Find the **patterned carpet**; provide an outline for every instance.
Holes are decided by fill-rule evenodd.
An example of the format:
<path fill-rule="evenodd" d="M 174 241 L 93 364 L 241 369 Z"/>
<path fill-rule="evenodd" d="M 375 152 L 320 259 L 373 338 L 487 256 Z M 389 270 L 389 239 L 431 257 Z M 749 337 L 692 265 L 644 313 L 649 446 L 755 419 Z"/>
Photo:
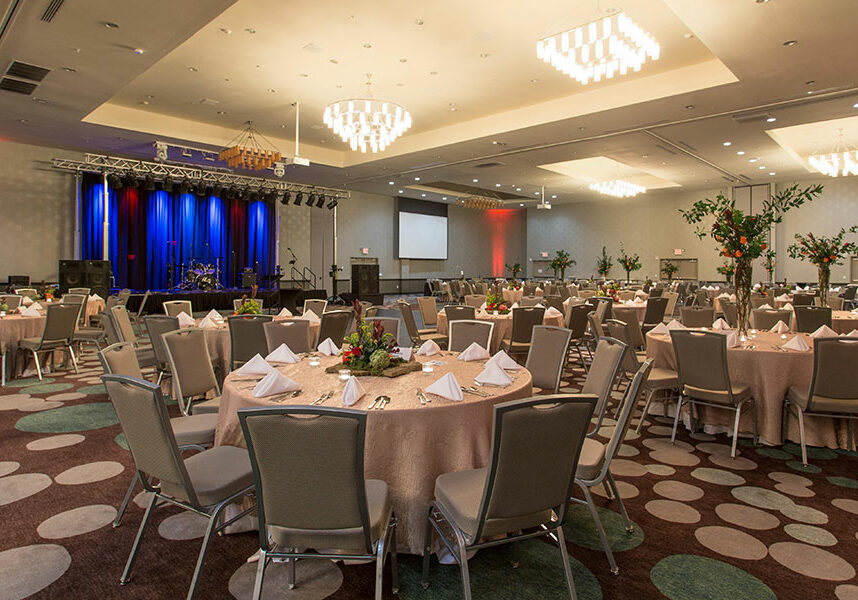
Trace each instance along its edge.
<path fill-rule="evenodd" d="M 780 448 L 755 448 L 742 439 L 739 458 L 731 460 L 727 438 L 683 431 L 675 446 L 669 443 L 670 420 L 650 416 L 640 437 L 631 432 L 612 468 L 636 529 L 633 535 L 626 535 L 614 504 L 597 495 L 621 572 L 612 577 L 586 508 L 575 506 L 566 528 L 579 598 L 586 600 L 624 598 L 685 600 L 858 599 L 858 453 L 823 449 L 811 450 L 811 469 L 803 469 L 794 443 Z M 93 354 L 86 354 L 81 374 L 55 373 L 40 383 L 33 379 L 12 381 L 0 394 L 0 518 L 4 524 L 0 545 L 0 598 L 179 598 L 185 595 L 202 536 L 201 519 L 170 507 L 159 509 L 142 548 L 131 584 L 121 588 L 117 582 L 143 511 L 133 503 L 119 529 L 109 527 L 131 477 L 131 462 L 113 411 L 98 380 L 101 370 Z M 516 546 L 482 550 L 471 562 L 473 598 L 515 600 L 566 598 L 558 551 L 547 542 L 533 540 Z M 373 566 L 307 561 L 299 563 L 297 589 L 288 591 L 282 564 L 267 570 L 265 598 L 355 600 L 373 597 Z M 256 566 L 244 562 L 257 548 L 255 534 L 238 534 L 214 539 L 198 598 L 249 598 Z M 444 600 L 462 597 L 457 567 L 433 564 L 431 587 L 424 592 L 419 583 L 419 559 L 400 557 L 401 600 Z M 566 378 L 569 389 L 578 389 L 580 371 Z M 391 598 L 389 574 L 385 573 L 385 598 Z M 611 420 L 601 433 L 611 435 Z"/>

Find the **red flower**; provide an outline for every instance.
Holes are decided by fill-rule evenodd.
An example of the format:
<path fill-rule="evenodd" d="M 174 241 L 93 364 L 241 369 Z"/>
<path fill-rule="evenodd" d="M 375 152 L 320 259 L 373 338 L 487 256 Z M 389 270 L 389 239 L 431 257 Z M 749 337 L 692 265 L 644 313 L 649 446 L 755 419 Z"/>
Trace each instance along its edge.
<path fill-rule="evenodd" d="M 747 239 L 745 236 L 741 236 L 740 238 L 740 242 L 741 244 L 745 244 L 747 243 Z"/>
<path fill-rule="evenodd" d="M 829 259 L 830 258 L 827 257 L 823 258 L 823 262 L 827 263 L 828 261 L 829 263 Z"/>
<path fill-rule="evenodd" d="M 734 254 L 737 258 L 742 256 L 742 251 L 738 250 L 736 250 Z"/>

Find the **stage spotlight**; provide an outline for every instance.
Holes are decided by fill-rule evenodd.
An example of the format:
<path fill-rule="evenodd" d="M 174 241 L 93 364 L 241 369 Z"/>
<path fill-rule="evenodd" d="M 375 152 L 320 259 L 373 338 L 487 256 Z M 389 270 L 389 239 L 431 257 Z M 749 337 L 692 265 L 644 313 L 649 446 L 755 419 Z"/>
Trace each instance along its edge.
<path fill-rule="evenodd" d="M 291 198 L 291 192 L 287 191 L 285 191 L 282 196 L 280 201 L 282 205 L 287 205 Z"/>
<path fill-rule="evenodd" d="M 173 181 L 171 177 L 170 176 L 166 176 L 163 180 L 162 185 L 163 190 L 169 192 L 171 192 L 173 187 Z"/>
<path fill-rule="evenodd" d="M 144 183 L 143 188 L 147 191 L 155 191 L 155 180 L 151 174 L 147 174 L 144 179 Z"/>
<path fill-rule="evenodd" d="M 184 180 L 180 183 L 179 188 L 179 192 L 182 194 L 188 194 L 190 191 L 190 183 L 188 180 Z"/>
<path fill-rule="evenodd" d="M 236 195 L 236 191 L 235 188 L 229 187 L 224 190 L 224 195 L 227 200 L 231 200 L 235 199 Z"/>
<path fill-rule="evenodd" d="M 245 200 L 250 197 L 252 191 L 249 185 L 242 190 L 241 197 L 245 199 Z"/>
<path fill-rule="evenodd" d="M 254 191 L 250 193 L 248 197 L 248 201 L 253 202 L 257 201 L 259 197 L 258 193 Z"/>
<path fill-rule="evenodd" d="M 125 187 L 130 188 L 139 188 L 139 182 L 137 178 L 132 173 L 127 173 L 124 180 Z"/>
<path fill-rule="evenodd" d="M 323 207 L 325 203 L 325 196 L 322 194 L 318 194 L 318 199 L 316 205 L 317 208 L 323 208 Z"/>
<path fill-rule="evenodd" d="M 108 174 L 107 180 L 108 186 L 112 189 L 117 189 L 121 188 L 123 184 L 121 179 L 118 175 L 114 174 Z"/>
<path fill-rule="evenodd" d="M 334 198 L 331 198 L 327 205 L 328 210 L 333 210 L 338 204 L 338 198 L 336 197 L 332 197 Z"/>
<path fill-rule="evenodd" d="M 297 206 L 301 206 L 303 199 L 303 194 L 302 192 L 298 192 L 297 194 L 296 192 L 295 198 L 293 204 Z"/>
<path fill-rule="evenodd" d="M 223 188 L 220 184 L 216 184 L 212 186 L 211 190 L 211 194 L 216 197 L 221 197 L 223 193 Z"/>
<path fill-rule="evenodd" d="M 307 206 L 311 206 L 315 203 L 316 195 L 312 193 L 308 195 L 307 202 L 306 201 Z"/>
<path fill-rule="evenodd" d="M 200 182 L 196 184 L 195 194 L 199 197 L 203 197 L 207 196 L 207 187 L 205 183 L 201 182 Z"/>

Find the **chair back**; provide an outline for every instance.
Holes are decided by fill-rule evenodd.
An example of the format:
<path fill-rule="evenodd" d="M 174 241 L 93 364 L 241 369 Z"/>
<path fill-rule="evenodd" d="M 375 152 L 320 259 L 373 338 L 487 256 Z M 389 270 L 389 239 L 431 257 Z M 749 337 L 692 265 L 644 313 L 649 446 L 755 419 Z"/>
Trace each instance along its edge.
<path fill-rule="evenodd" d="M 709 398 L 724 404 L 733 405 L 732 386 L 728 375 L 726 336 L 718 332 L 690 330 L 671 330 L 670 334 L 676 359 L 678 377 L 680 388 L 684 393 L 694 397 L 704 394 Z"/>
<path fill-rule="evenodd" d="M 99 359 L 102 365 L 105 374 L 113 374 L 126 376 L 141 380 L 144 379 L 138 362 L 135 347 L 129 342 L 122 342 L 108 346 L 98 352 Z"/>
<path fill-rule="evenodd" d="M 519 303 L 519 307 L 531 307 L 535 306 L 541 302 L 542 298 L 534 295 L 523 295 Z"/>
<path fill-rule="evenodd" d="M 362 530 L 366 554 L 373 554 L 364 469 L 364 452 L 366 425 L 366 412 L 357 410 L 309 406 L 285 406 L 273 408 L 243 408 L 238 413 L 250 457 L 256 488 L 261 548 L 269 548 L 267 527 L 323 532 L 331 530 Z"/>
<path fill-rule="evenodd" d="M 228 317 L 227 322 L 230 336 L 231 352 L 230 364 L 232 368 L 244 363 L 257 354 L 266 355 L 268 346 L 263 327 L 265 323 L 271 322 L 273 318 L 268 315 L 239 315 Z"/>
<path fill-rule="evenodd" d="M 467 320 L 457 320 L 449 323 L 448 346 L 448 350 L 452 352 L 462 352 L 474 342 L 489 351 L 494 327 L 494 323 L 489 321 Z"/>
<path fill-rule="evenodd" d="M 408 335 L 413 344 L 419 343 L 421 339 L 418 328 L 415 321 L 411 305 L 403 300 L 400 300 L 397 304 L 405 324 Z"/>
<path fill-rule="evenodd" d="M 589 326 L 592 337 L 597 339 L 605 336 L 604 330 L 601 319 L 600 320 L 595 311 L 589 311 L 587 317 Z"/>
<path fill-rule="evenodd" d="M 793 299 L 792 303 L 794 307 L 803 306 L 811 306 L 814 302 L 814 295 L 805 293 L 796 293 L 793 295 Z"/>
<path fill-rule="evenodd" d="M 150 479 L 157 479 L 163 487 L 166 483 L 173 490 L 179 491 L 176 498 L 199 508 L 199 502 L 187 472 L 174 435 L 165 403 L 158 385 L 123 375 L 105 374 L 102 379 L 119 420 L 143 487 L 148 491 L 154 490 Z"/>
<path fill-rule="evenodd" d="M 119 290 L 117 295 L 117 299 L 119 304 L 126 306 L 131 294 L 131 290 L 126 288 Z M 192 314 L 188 315 L 192 317 Z"/>
<path fill-rule="evenodd" d="M 844 298 L 840 296 L 829 295 L 827 299 L 827 306 L 833 310 L 840 311 L 844 309 Z"/>
<path fill-rule="evenodd" d="M 86 319 L 86 307 L 89 296 L 85 294 L 80 294 L 68 293 L 62 297 L 61 302 L 63 304 L 73 304 L 78 306 L 78 323 L 83 324 Z"/>
<path fill-rule="evenodd" d="M 461 305 L 447 305 L 444 309 L 447 318 L 448 324 L 456 320 L 475 320 L 475 308 L 471 306 Z"/>
<path fill-rule="evenodd" d="M 314 312 L 317 316 L 321 317 L 324 313 L 327 307 L 327 300 L 319 299 L 308 299 L 304 301 L 303 310 L 304 315 L 309 310 Z"/>
<path fill-rule="evenodd" d="M 538 325 L 543 325 L 545 309 L 534 307 L 525 307 L 523 308 L 515 308 L 511 310 L 512 318 L 511 335 L 510 339 L 512 343 L 530 343 L 532 335 L 533 328 Z"/>
<path fill-rule="evenodd" d="M 543 297 L 543 305 L 547 308 L 552 307 L 561 312 L 564 312 L 563 299 L 560 295 L 547 295 Z"/>
<path fill-rule="evenodd" d="M 164 371 L 168 365 L 168 356 L 162 336 L 166 333 L 178 330 L 179 326 L 178 318 L 164 315 L 147 315 L 143 320 L 144 326 L 150 339 L 157 368 Z"/>
<path fill-rule="evenodd" d="M 750 303 L 752 309 L 757 309 L 767 304 L 771 305 L 773 302 L 764 294 L 760 294 L 752 293 L 750 296 Z"/>
<path fill-rule="evenodd" d="M 559 394 L 512 401 L 495 405 L 491 454 L 474 536 L 474 540 L 515 530 L 539 526 L 551 522 L 551 512 L 555 512 L 560 522 L 565 519 L 581 449 L 597 398 L 592 395 L 573 395 Z"/>
<path fill-rule="evenodd" d="M 793 313 L 788 309 L 784 310 L 766 309 L 757 308 L 751 311 L 751 319 L 754 328 L 762 330 L 767 330 L 772 328 L 778 321 L 782 321 L 789 327 Z"/>
<path fill-rule="evenodd" d="M 674 314 L 677 302 L 679 298 L 679 293 L 672 291 L 666 291 L 660 296 L 655 297 L 651 296 L 646 303 L 649 308 L 649 304 L 652 300 L 657 299 L 662 297 L 667 299 L 667 305 L 665 309 L 664 313 L 671 316 Z"/>
<path fill-rule="evenodd" d="M 848 286 L 841 295 L 842 298 L 847 301 L 851 301 L 856 299 L 856 292 L 858 292 L 858 286 L 853 284 Z"/>
<path fill-rule="evenodd" d="M 562 302 L 571 297 L 571 293 L 569 287 L 565 285 L 560 285 L 557 290 Z"/>
<path fill-rule="evenodd" d="M 43 344 L 49 342 L 57 342 L 70 343 L 76 330 L 77 321 L 79 306 L 74 304 L 63 305 L 51 303 L 47 305 L 46 321 L 41 340 Z"/>
<path fill-rule="evenodd" d="M 603 471 L 600 475 L 604 477 L 610 466 L 610 461 L 616 457 L 629 429 L 635 409 L 638 405 L 639 397 L 652 369 L 653 359 L 649 359 L 639 366 L 625 392 L 621 402 L 616 424 L 610 440 L 607 446 L 603 463 Z"/>
<path fill-rule="evenodd" d="M 437 311 L 438 311 L 435 298 L 431 296 L 417 297 L 418 306 L 420 310 L 424 326 L 428 328 L 429 327 L 437 326 Z"/>
<path fill-rule="evenodd" d="M 143 295 L 136 314 L 136 319 L 140 319 L 143 313 L 146 306 L 148 300 L 151 294 L 151 290 L 147 289 Z"/>
<path fill-rule="evenodd" d="M 811 333 L 815 331 L 823 325 L 832 326 L 832 309 L 829 307 L 819 307 L 807 305 L 795 305 L 794 310 L 796 321 L 796 332 Z"/>
<path fill-rule="evenodd" d="M 113 324 L 119 337 L 120 341 L 131 342 L 137 345 L 136 336 L 127 311 L 124 305 L 116 305 L 110 309 L 110 317 L 113 321 Z"/>
<path fill-rule="evenodd" d="M 592 362 L 583 386 L 581 392 L 585 394 L 594 394 L 599 398 L 595 408 L 595 413 L 599 420 L 596 431 L 600 425 L 619 369 L 626 349 L 626 344 L 614 338 L 600 336 Z"/>
<path fill-rule="evenodd" d="M 105 337 L 108 344 L 114 344 L 122 341 L 118 332 L 111 313 L 109 312 L 101 317 L 100 323 L 104 330 Z"/>
<path fill-rule="evenodd" d="M 696 290 L 694 298 L 695 298 L 694 305 L 698 307 L 706 307 L 710 306 L 710 300 L 708 294 L 706 290 L 700 289 Z"/>
<path fill-rule="evenodd" d="M 630 339 L 622 341 L 629 344 L 633 349 L 642 349 L 646 347 L 646 343 L 638 318 L 638 313 L 636 307 L 626 306 L 617 306 L 613 308 L 614 319 L 625 323 L 629 338 Z"/>
<path fill-rule="evenodd" d="M 738 327 L 738 310 L 735 303 L 726 299 L 719 300 L 719 301 L 724 318 L 731 327 L 734 328 Z"/>
<path fill-rule="evenodd" d="M 565 366 L 572 337 L 572 331 L 561 327 L 538 325 L 533 328 L 531 342 L 525 366 L 532 376 L 534 386 L 557 393 L 562 373 Z"/>
<path fill-rule="evenodd" d="M 393 337 L 394 340 L 398 340 L 399 336 L 399 330 L 400 320 L 394 317 L 372 317 L 364 319 L 365 323 L 371 327 L 373 326 L 373 322 L 380 322 L 384 329 L 384 333 L 390 333 Z"/>
<path fill-rule="evenodd" d="M 523 296 L 535 296 L 536 292 L 537 284 L 533 282 L 525 282 L 523 285 Z"/>
<path fill-rule="evenodd" d="M 593 308 L 587 304 L 578 304 L 569 306 L 568 313 L 569 317 L 567 326 L 572 332 L 572 338 L 576 340 L 582 339 L 585 335 L 588 323 L 588 315 Z"/>
<path fill-rule="evenodd" d="M 261 298 L 237 298 L 233 300 L 233 305 L 234 311 L 238 311 L 241 306 L 245 303 L 252 301 L 259 305 L 260 311 L 263 307 L 265 301 Z"/>
<path fill-rule="evenodd" d="M 657 287 L 651 287 L 648 291 L 649 299 L 654 298 L 663 297 L 665 290 L 664 288 L 656 286 Z"/>
<path fill-rule="evenodd" d="M 582 288 L 583 289 L 580 289 L 578 294 L 579 298 L 588 299 L 596 296 L 596 291 L 592 289 L 588 289 Z"/>
<path fill-rule="evenodd" d="M 668 304 L 671 304 L 669 313 L 672 314 L 678 294 L 670 291 L 667 296 L 654 297 L 651 295 L 647 300 L 645 313 L 643 323 L 647 325 L 656 325 L 662 322 L 666 313 L 668 313 Z"/>
<path fill-rule="evenodd" d="M 349 327 L 353 313 L 352 309 L 342 310 L 328 311 L 322 314 L 317 342 L 320 343 L 329 338 L 330 338 L 337 347 L 342 346 L 343 340 Z"/>
<path fill-rule="evenodd" d="M 687 327 L 711 327 L 714 321 L 714 308 L 708 307 L 693 306 L 691 307 L 681 307 L 680 312 L 681 323 Z"/>
<path fill-rule="evenodd" d="M 819 398 L 823 399 L 854 400 L 854 406 L 850 412 L 858 412 L 858 379 L 854 374 L 855 365 L 858 364 L 858 340 L 851 338 L 814 338 L 814 366 L 812 379 L 808 394 L 808 411 L 813 411 L 815 403 Z"/>
<path fill-rule="evenodd" d="M 173 378 L 177 398 L 183 399 L 204 396 L 211 390 L 215 390 L 215 396 L 220 395 L 220 388 L 215 375 L 207 345 L 204 330 L 196 328 L 186 328 L 162 334 L 164 345 L 167 352 L 168 361 Z"/>
<path fill-rule="evenodd" d="M 612 318 L 612 307 L 613 303 L 610 298 L 598 297 L 594 297 L 593 301 L 594 303 L 596 313 L 600 321 L 604 321 L 606 319 Z"/>
<path fill-rule="evenodd" d="M 618 300 L 623 301 L 633 300 L 635 296 L 634 290 L 623 289 L 618 292 Z"/>
<path fill-rule="evenodd" d="M 24 296 L 16 294 L 7 294 L 3 295 L 0 295 L 0 304 L 6 304 L 10 312 L 20 307 Z"/>
<path fill-rule="evenodd" d="M 37 289 L 31 288 L 16 288 L 15 293 L 22 296 L 26 296 L 32 299 L 32 300 L 36 300 L 38 293 Z"/>
<path fill-rule="evenodd" d="M 282 344 L 286 344 L 294 353 L 303 353 L 311 351 L 310 332 L 310 321 L 303 319 L 295 319 L 293 320 L 274 320 L 263 324 L 263 329 L 266 341 L 268 353 L 272 352 Z"/>
<path fill-rule="evenodd" d="M 89 296 L 91 292 L 91 288 L 87 287 L 70 287 L 68 290 L 68 294 L 84 295 Z"/>
<path fill-rule="evenodd" d="M 375 305 L 370 305 L 369 307 L 365 308 L 364 312 L 364 316 L 368 318 L 376 316 L 379 310 L 384 308 L 383 306 Z"/>
<path fill-rule="evenodd" d="M 634 373 L 639 368 L 640 364 L 631 341 L 627 323 L 616 319 L 610 319 L 605 322 L 603 327 L 607 329 L 607 334 L 611 337 L 620 341 L 626 344 L 626 349 L 621 362 L 621 368 L 627 373 Z"/>
<path fill-rule="evenodd" d="M 466 306 L 471 306 L 478 309 L 486 302 L 486 296 L 481 294 L 469 294 L 465 296 L 464 302 Z"/>
<path fill-rule="evenodd" d="M 189 316 L 193 317 L 192 301 L 184 300 L 175 300 L 171 301 L 167 301 L 163 302 L 163 308 L 166 316 L 177 317 L 179 314 L 183 312 Z"/>

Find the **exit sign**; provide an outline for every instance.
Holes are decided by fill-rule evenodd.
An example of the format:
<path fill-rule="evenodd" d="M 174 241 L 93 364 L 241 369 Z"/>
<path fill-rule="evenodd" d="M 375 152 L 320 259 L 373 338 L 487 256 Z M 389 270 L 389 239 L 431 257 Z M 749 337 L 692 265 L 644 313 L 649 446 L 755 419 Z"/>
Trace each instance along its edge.
<path fill-rule="evenodd" d="M 673 250 L 673 254 L 677 256 L 682 255 L 683 253 L 683 249 L 679 248 L 677 248 Z"/>
<path fill-rule="evenodd" d="M 542 253 L 541 251 L 541 257 L 544 258 L 548 258 L 548 252 L 543 251 Z"/>

